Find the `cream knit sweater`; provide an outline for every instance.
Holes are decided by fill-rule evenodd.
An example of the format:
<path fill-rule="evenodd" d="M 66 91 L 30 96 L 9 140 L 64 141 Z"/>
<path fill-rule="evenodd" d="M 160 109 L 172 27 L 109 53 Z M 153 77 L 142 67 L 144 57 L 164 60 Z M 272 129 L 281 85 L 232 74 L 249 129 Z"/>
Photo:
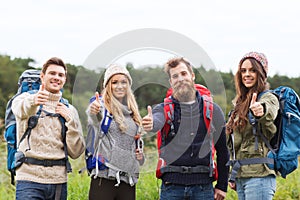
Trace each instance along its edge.
<path fill-rule="evenodd" d="M 65 156 L 61 132 L 61 124 L 58 117 L 45 116 L 43 111 L 36 127 L 32 129 L 29 142 L 31 149 L 25 152 L 28 147 L 28 142 L 27 137 L 23 140 L 19 147 L 19 148 L 27 157 L 31 157 L 42 160 L 47 159 L 51 159 L 55 160 L 64 158 Z M 67 174 L 65 166 L 57 166 L 47 167 L 23 163 L 22 166 L 17 169 L 16 174 L 16 180 L 24 180 L 47 184 L 58 184 L 67 182 Z M 84 152 L 85 146 L 84 138 L 83 138 L 81 125 L 77 111 L 72 105 L 69 105 L 68 113 L 66 119 L 66 126 L 67 128 L 66 139 L 68 150 L 68 154 L 71 158 L 76 159 Z M 17 136 L 18 142 L 26 130 L 29 117 L 36 114 L 39 108 L 39 106 L 34 105 L 34 94 L 24 93 L 14 99 L 12 106 L 12 110 L 16 117 L 17 125 Z M 50 93 L 49 101 L 43 106 L 43 110 L 51 113 L 55 113 L 55 108 L 60 99 L 63 94 L 54 94 Z"/>

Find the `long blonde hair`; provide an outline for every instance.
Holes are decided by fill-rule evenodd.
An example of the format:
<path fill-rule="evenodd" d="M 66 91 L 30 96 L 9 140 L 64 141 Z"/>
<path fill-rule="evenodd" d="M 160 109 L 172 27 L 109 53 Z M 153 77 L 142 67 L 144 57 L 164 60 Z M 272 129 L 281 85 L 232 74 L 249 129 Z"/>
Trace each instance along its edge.
<path fill-rule="evenodd" d="M 121 102 L 117 99 L 114 96 L 111 89 L 112 81 L 111 82 L 112 79 L 109 80 L 105 88 L 103 89 L 102 94 L 104 102 L 104 104 L 109 113 L 113 115 L 114 119 L 119 126 L 121 132 L 125 132 L 126 131 L 128 127 L 125 123 L 125 118 L 122 109 L 122 103 L 125 103 L 128 107 L 128 109 L 132 111 L 131 115 L 135 123 L 139 126 L 141 126 L 142 122 L 141 115 L 140 117 L 138 106 L 134 95 L 131 89 L 127 76 L 126 75 L 128 87 L 127 89 L 127 93 L 125 96 L 125 101 Z"/>

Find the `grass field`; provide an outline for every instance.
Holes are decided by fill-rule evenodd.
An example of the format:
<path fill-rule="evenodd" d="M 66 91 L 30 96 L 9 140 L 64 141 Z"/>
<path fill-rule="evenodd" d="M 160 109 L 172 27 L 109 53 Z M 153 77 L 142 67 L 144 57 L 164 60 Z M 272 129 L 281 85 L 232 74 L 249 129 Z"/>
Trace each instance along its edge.
<path fill-rule="evenodd" d="M 160 181 L 155 178 L 155 172 L 154 172 L 156 161 L 155 155 L 157 154 L 155 149 L 150 150 L 146 149 L 146 155 L 148 155 L 145 165 L 141 168 L 141 172 L 139 181 L 136 187 L 137 189 L 137 200 L 158 200 L 159 195 L 159 191 Z M 85 166 L 84 159 L 82 155 L 79 159 L 75 160 L 71 160 L 73 172 L 68 175 L 69 180 L 68 183 L 68 200 L 86 200 L 88 196 L 90 178 L 87 173 L 79 174 L 78 170 Z M 300 200 L 300 170 L 299 167 L 296 171 L 291 174 L 285 179 L 278 177 L 277 180 L 277 190 L 275 195 L 274 200 Z M 4 140 L 0 140 L 0 200 L 11 200 L 15 199 L 15 187 L 10 184 L 10 175 L 6 168 L 6 144 Z M 228 189 L 228 191 L 226 199 L 231 200 L 236 200 L 238 195 L 232 190 Z"/>

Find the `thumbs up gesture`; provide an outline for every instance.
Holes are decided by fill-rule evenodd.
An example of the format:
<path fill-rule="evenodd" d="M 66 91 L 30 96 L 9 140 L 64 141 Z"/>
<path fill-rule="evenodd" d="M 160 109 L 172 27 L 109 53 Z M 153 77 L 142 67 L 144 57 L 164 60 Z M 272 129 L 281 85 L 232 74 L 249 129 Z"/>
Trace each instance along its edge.
<path fill-rule="evenodd" d="M 249 107 L 251 110 L 254 116 L 259 117 L 263 116 L 264 114 L 264 108 L 260 102 L 257 102 L 257 93 L 253 93 L 252 98 L 250 103 L 250 107 Z"/>
<path fill-rule="evenodd" d="M 153 119 L 152 110 L 151 106 L 149 106 L 147 107 L 148 113 L 144 118 L 143 116 L 142 123 L 143 129 L 148 132 L 152 130 L 153 128 Z"/>
<path fill-rule="evenodd" d="M 95 92 L 95 99 L 90 105 L 90 112 L 91 114 L 95 114 L 95 115 L 99 113 L 102 107 L 100 103 L 99 97 L 99 93 L 97 92 Z"/>
<path fill-rule="evenodd" d="M 40 86 L 39 90 L 35 95 L 34 100 L 34 104 L 37 105 L 45 105 L 46 101 L 47 102 L 49 98 L 49 93 L 45 88 L 45 86 L 43 82 Z"/>

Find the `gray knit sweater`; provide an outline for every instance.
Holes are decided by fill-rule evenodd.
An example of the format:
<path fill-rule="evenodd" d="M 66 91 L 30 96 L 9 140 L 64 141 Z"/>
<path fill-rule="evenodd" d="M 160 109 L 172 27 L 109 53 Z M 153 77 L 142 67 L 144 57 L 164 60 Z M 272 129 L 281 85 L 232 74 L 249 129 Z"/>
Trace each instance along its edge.
<path fill-rule="evenodd" d="M 107 134 L 103 136 L 99 141 L 95 141 L 95 147 L 102 156 L 107 159 L 109 164 L 121 170 L 120 171 L 128 173 L 132 177 L 134 185 L 138 182 L 139 172 L 139 167 L 141 163 L 136 159 L 135 152 L 136 148 L 134 136 L 137 134 L 139 129 L 137 125 L 131 117 L 132 111 L 129 110 L 127 106 L 123 105 L 122 109 L 125 119 L 125 124 L 127 125 L 127 129 L 125 133 L 122 133 L 119 128 L 119 125 L 113 119 L 112 121 Z M 109 179 L 116 179 L 117 169 L 108 168 L 103 170 L 97 171 L 95 168 L 90 175 L 94 176 Z M 93 115 L 88 112 L 89 117 L 92 121 L 94 128 L 99 129 L 99 125 L 101 121 L 101 111 L 97 117 Z M 125 182 L 129 184 L 129 176 L 121 174 L 120 179 Z M 102 134 L 97 130 L 96 130 L 98 134 Z"/>

